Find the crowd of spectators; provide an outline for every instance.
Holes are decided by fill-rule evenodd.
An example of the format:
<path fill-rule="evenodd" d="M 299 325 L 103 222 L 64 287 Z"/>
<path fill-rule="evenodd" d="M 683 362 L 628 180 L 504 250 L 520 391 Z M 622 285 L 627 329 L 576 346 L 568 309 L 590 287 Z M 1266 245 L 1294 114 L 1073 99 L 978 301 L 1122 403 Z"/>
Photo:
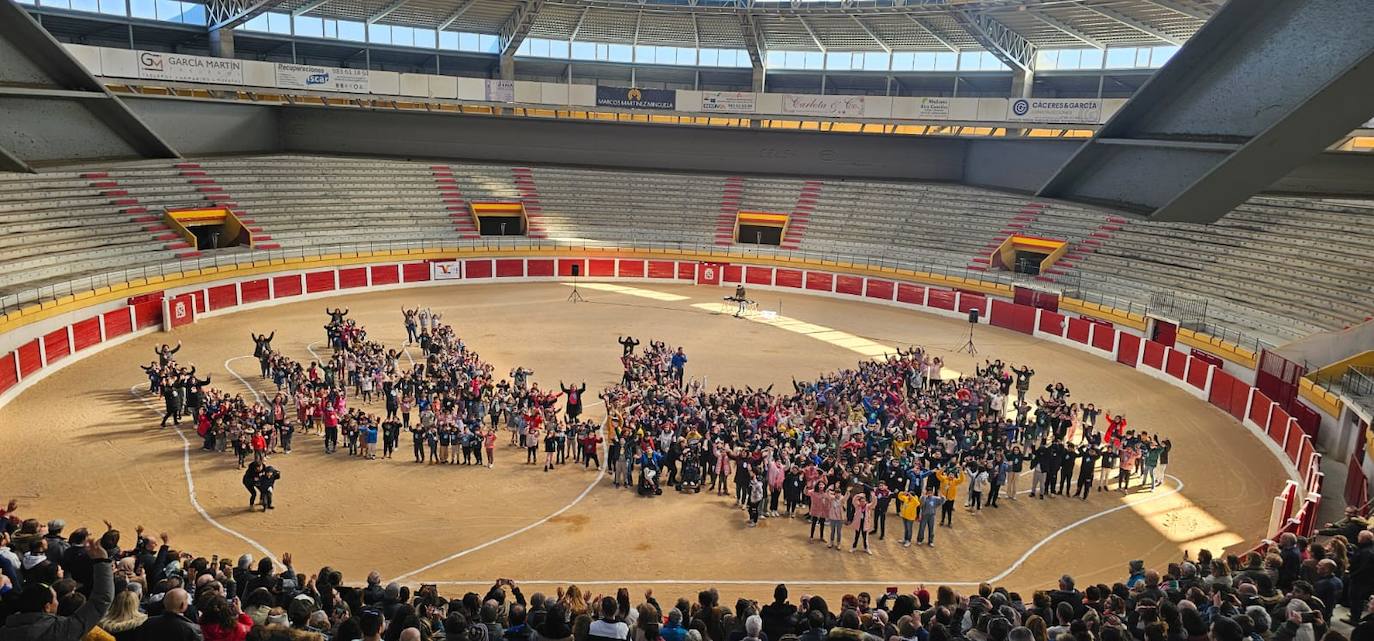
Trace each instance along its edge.
<path fill-rule="evenodd" d="M 132 541 L 107 521 L 102 531 L 21 517 L 13 500 L 0 515 L 0 641 L 245 641 L 249 640 L 330 641 L 795 641 L 1374 641 L 1374 620 L 1368 601 L 1374 586 L 1374 534 L 1356 514 L 1328 526 L 1322 544 L 1285 533 L 1265 551 L 1215 557 L 1205 551 L 1155 572 L 1134 560 L 1117 582 L 1081 586 L 1066 574 L 1053 587 L 1025 594 L 984 583 L 966 594 L 949 587 L 904 586 L 840 596 L 805 594 L 794 600 L 786 585 L 777 585 L 772 603 L 739 598 L 730 606 L 715 589 L 664 602 L 648 590 L 636 604 L 628 588 L 597 596 L 574 585 L 527 595 L 514 580 L 499 579 L 483 593 L 442 594 L 434 585 L 385 584 L 375 571 L 359 586 L 328 565 L 309 575 L 294 568 L 290 553 L 273 559 L 208 557 L 174 547 L 170 536 L 135 528 Z M 1351 606 L 1349 637 L 1332 629 L 1338 603 Z"/>

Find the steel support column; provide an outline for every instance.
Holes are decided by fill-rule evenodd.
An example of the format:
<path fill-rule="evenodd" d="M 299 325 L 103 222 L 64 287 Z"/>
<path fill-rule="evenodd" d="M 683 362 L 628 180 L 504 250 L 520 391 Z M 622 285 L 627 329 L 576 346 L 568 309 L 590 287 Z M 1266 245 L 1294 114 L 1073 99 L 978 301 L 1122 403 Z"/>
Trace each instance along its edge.
<path fill-rule="evenodd" d="M 0 166 L 22 171 L 29 165 L 42 161 L 140 157 L 159 158 L 178 157 L 177 153 L 96 79 L 21 6 L 12 2 L 0 2 L 0 79 Z"/>
<path fill-rule="evenodd" d="M 282 0 L 207 0 L 206 5 L 208 31 L 213 32 L 220 30 L 232 29 L 276 7 Z"/>
<path fill-rule="evenodd" d="M 1367 121 L 1374 108 L 1374 22 L 1367 0 L 1250 0 L 1228 3 L 1085 144 L 1037 193 L 1044 196 L 1109 206 L 1148 215 L 1160 221 L 1211 222 L 1319 156 L 1327 147 Z M 1325 184 L 1333 194 L 1359 193 L 1374 177 L 1321 180 L 1309 174 L 1288 178 L 1289 188 L 1300 182 L 1305 191 Z"/>
<path fill-rule="evenodd" d="M 501 57 L 513 56 L 527 36 L 544 3 L 544 0 L 527 0 L 521 4 L 509 15 L 499 31 L 499 39 L 501 46 Z"/>

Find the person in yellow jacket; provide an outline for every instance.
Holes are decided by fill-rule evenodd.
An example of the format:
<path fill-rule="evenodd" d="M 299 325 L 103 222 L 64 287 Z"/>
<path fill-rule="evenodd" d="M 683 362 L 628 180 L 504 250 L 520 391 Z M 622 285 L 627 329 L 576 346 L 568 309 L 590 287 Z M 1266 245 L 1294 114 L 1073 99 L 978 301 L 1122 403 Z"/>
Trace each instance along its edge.
<path fill-rule="evenodd" d="M 962 470 L 955 467 L 946 471 L 942 470 L 935 473 L 940 485 L 940 494 L 945 500 L 941 508 L 940 524 L 952 528 L 953 507 L 957 499 L 959 487 L 965 482 L 966 477 Z"/>
<path fill-rule="evenodd" d="M 899 504 L 898 511 L 903 524 L 904 534 L 901 544 L 904 548 L 910 546 L 914 526 L 920 504 L 920 497 L 909 492 L 903 491 L 896 495 Z"/>

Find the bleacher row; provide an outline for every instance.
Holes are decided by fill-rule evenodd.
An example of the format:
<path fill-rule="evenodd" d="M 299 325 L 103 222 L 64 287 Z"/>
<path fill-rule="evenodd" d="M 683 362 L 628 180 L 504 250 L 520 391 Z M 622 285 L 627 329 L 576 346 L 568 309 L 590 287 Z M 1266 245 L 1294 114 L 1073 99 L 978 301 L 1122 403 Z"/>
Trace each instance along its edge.
<path fill-rule="evenodd" d="M 1207 300 L 1211 317 L 1275 342 L 1359 322 L 1374 312 L 1374 230 L 1374 204 L 1256 197 L 1211 226 L 1130 221 L 1106 211 L 961 185 L 774 178 L 476 164 L 279 155 L 117 164 L 25 175 L 0 175 L 0 295 L 99 273 L 200 256 L 161 223 L 162 208 L 216 204 L 230 207 L 250 226 L 261 248 L 298 248 L 337 243 L 476 240 L 467 205 L 471 201 L 525 202 L 532 237 L 572 241 L 645 242 L 699 246 L 727 243 L 737 210 L 794 214 L 782 248 L 911 263 L 974 273 L 988 270 L 987 255 L 1012 232 L 1069 241 L 1070 251 L 1042 280 L 1144 303 L 1154 291 L 1169 290 Z"/>

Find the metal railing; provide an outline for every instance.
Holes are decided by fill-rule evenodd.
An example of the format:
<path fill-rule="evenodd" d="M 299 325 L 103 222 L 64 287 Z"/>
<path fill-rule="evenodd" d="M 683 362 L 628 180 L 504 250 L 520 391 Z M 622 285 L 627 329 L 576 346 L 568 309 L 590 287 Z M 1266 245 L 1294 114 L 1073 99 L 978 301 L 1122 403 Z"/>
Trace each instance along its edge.
<path fill-rule="evenodd" d="M 686 252 L 725 259 L 772 259 L 813 261 L 874 270 L 907 270 L 947 278 L 959 278 L 971 284 L 1008 287 L 1020 284 L 1032 284 L 1043 289 L 1044 284 L 1013 273 L 972 270 L 940 262 L 855 255 L 838 252 L 781 249 L 764 246 L 736 245 L 725 247 L 690 242 L 632 238 L 620 241 L 601 241 L 585 239 L 544 239 L 485 237 L 471 240 L 373 241 L 247 251 L 220 250 L 208 256 L 155 263 L 107 271 L 31 288 L 0 296 L 0 313 L 8 313 L 30 305 L 58 300 L 64 297 L 155 277 L 167 279 L 196 274 L 207 268 L 250 266 L 256 263 L 306 260 L 345 255 L 443 253 L 526 251 L 624 250 L 647 252 Z M 1084 290 L 1080 279 L 1071 287 L 1058 288 L 1061 294 L 1129 314 L 1145 314 L 1149 307 L 1147 303 L 1098 291 Z M 1266 343 L 1236 330 L 1208 323 L 1206 333 L 1243 347 L 1254 347 L 1256 353 Z"/>
<path fill-rule="evenodd" d="M 1366 403 L 1374 400 L 1374 367 L 1349 367 L 1341 377 L 1341 389 L 1347 396 L 1364 398 Z"/>
<path fill-rule="evenodd" d="M 168 278 L 193 274 L 210 267 L 244 266 L 270 261 L 318 259 L 329 256 L 381 253 L 445 253 L 556 250 L 566 251 L 579 250 L 681 251 L 727 258 L 774 258 L 831 262 L 877 270 L 904 269 L 929 273 L 949 278 L 959 278 L 985 285 L 1011 285 L 1013 278 L 938 263 L 915 260 L 894 260 L 833 252 L 776 249 L 760 246 L 737 245 L 729 248 L 689 242 L 633 239 L 625 241 L 600 241 L 585 239 L 542 239 L 485 237 L 473 240 L 409 241 L 375 241 L 322 244 L 310 246 L 248 251 L 221 251 L 209 256 L 154 263 L 81 276 L 73 279 L 26 289 L 0 296 L 0 313 L 8 313 L 25 306 L 54 300 L 79 293 L 152 277 Z"/>
<path fill-rule="evenodd" d="M 1224 324 L 1228 319 L 1217 314 L 1208 301 L 1162 290 L 1148 290 L 1141 287 L 1140 296 L 1145 301 L 1104 293 L 1112 288 L 1104 281 L 1084 278 L 1081 272 L 1072 272 L 1063 286 L 1064 295 L 1132 314 L 1153 314 L 1177 321 L 1180 327 L 1207 335 L 1252 351 L 1258 355 L 1262 350 L 1275 348 L 1279 344 Z"/>
<path fill-rule="evenodd" d="M 1149 310 L 1149 305 L 1139 300 L 1108 293 L 1105 284 L 1085 279 L 1081 271 L 1074 271 L 1060 280 L 1060 293 L 1065 296 L 1078 299 L 1088 303 L 1111 308 L 1130 314 L 1145 315 Z M 1150 293 L 1142 291 L 1147 298 Z"/>

